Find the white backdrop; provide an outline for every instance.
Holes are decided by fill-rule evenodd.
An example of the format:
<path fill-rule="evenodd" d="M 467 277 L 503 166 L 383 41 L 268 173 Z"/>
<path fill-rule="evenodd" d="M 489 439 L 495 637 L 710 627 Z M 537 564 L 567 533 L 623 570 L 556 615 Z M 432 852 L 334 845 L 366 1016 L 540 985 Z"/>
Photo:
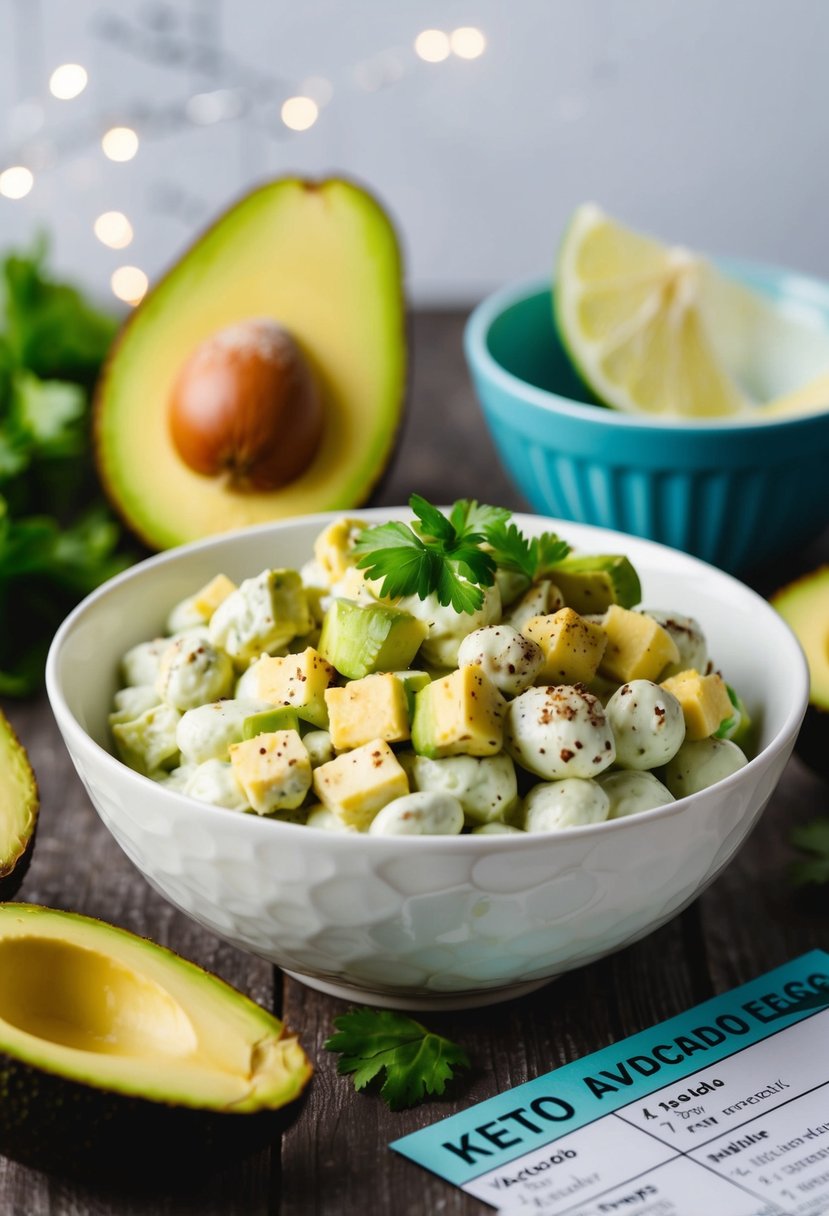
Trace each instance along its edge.
<path fill-rule="evenodd" d="M 467 302 L 504 280 L 549 269 L 565 218 L 576 203 L 591 197 L 630 222 L 696 248 L 774 261 L 829 276 L 829 2 L 820 0 L 322 0 L 0 0 L 0 169 L 19 163 L 32 169 L 35 184 L 25 199 L 0 198 L 0 248 L 26 240 L 41 226 L 52 232 L 56 263 L 105 296 L 113 269 L 126 262 L 156 275 L 215 212 L 256 181 L 286 172 L 344 172 L 367 182 L 390 208 L 404 237 L 411 293 L 421 303 Z M 412 47 L 419 30 L 474 25 L 487 37 L 486 53 L 472 61 L 422 62 Z M 323 98 L 326 86 L 308 77 L 324 77 L 332 93 L 310 130 L 290 132 L 279 118 L 283 99 L 307 90 Z M 128 214 L 136 235 L 128 250 L 107 250 L 92 233 L 95 216 L 113 208 Z M 65 61 L 81 62 L 90 74 L 88 88 L 74 101 L 56 101 L 47 91 L 51 70 Z M 101 153 L 100 134 L 116 123 L 134 126 L 140 137 L 139 153 L 126 164 L 112 163 Z"/>

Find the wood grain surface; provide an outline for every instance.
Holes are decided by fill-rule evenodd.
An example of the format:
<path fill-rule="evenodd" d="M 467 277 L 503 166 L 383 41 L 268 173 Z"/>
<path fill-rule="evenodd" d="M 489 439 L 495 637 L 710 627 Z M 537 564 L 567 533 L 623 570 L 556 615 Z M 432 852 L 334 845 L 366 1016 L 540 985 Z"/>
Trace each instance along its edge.
<path fill-rule="evenodd" d="M 34 859 L 19 898 L 91 914 L 151 937 L 215 972 L 285 1018 L 298 1031 L 317 1069 L 308 1100 L 295 1126 L 272 1148 L 219 1175 L 205 1171 L 204 1184 L 182 1191 L 171 1178 L 168 1190 L 143 1196 L 60 1181 L 0 1159 L 0 1216 L 365 1216 L 421 1216 L 426 1213 L 456 1216 L 490 1210 L 388 1150 L 389 1140 L 636 1031 L 816 946 L 829 948 L 829 900 L 824 892 L 796 892 L 786 880 L 791 826 L 829 809 L 829 788 L 793 759 L 757 830 L 737 858 L 695 904 L 655 934 L 612 957 L 568 975 L 527 998 L 482 1010 L 425 1016 L 430 1026 L 464 1043 L 473 1061 L 473 1070 L 451 1089 L 451 1098 L 392 1115 L 374 1094 L 357 1095 L 322 1046 L 344 1004 L 283 977 L 269 965 L 226 945 L 168 905 L 144 881 L 100 823 L 72 769 L 44 697 L 28 703 L 9 703 L 4 706 L 30 753 L 42 792 L 42 817 Z M 525 506 L 501 470 L 471 392 L 461 354 L 462 316 L 451 312 L 416 315 L 413 324 L 415 363 L 409 416 L 394 465 L 374 499 L 379 504 L 400 503 L 415 489 L 438 502 L 469 494 L 517 508 Z M 762 591 L 829 557 L 829 535 L 772 569 L 754 571 L 749 579 Z"/>

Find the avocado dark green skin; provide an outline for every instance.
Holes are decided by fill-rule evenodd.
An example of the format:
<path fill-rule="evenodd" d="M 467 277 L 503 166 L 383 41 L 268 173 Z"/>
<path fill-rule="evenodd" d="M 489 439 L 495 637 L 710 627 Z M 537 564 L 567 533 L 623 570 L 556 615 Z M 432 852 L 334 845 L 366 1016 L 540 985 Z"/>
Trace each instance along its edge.
<path fill-rule="evenodd" d="M 33 853 L 37 828 L 37 818 L 24 849 L 17 857 L 6 862 L 0 870 L 0 902 L 6 902 L 14 899 L 22 883 L 31 862 Z"/>
<path fill-rule="evenodd" d="M 133 1189 L 150 1189 L 215 1172 L 241 1157 L 271 1144 L 298 1117 L 305 1093 L 278 1110 L 241 1114 L 195 1109 L 116 1093 L 66 1078 L 0 1053 L 0 1154 L 35 1169 L 80 1180 L 129 1185 Z"/>

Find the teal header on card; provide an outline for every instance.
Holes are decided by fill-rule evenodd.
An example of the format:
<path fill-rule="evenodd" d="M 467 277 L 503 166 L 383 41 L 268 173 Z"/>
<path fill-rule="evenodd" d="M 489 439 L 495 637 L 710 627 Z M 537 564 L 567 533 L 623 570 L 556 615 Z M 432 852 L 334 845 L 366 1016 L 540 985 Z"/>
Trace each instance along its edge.
<path fill-rule="evenodd" d="M 659 1089 L 762 1040 L 829 1005 L 829 954 L 817 949 L 738 988 L 696 1006 L 686 1012 L 591 1055 L 561 1067 L 392 1143 L 392 1148 L 459 1187 Z"/>

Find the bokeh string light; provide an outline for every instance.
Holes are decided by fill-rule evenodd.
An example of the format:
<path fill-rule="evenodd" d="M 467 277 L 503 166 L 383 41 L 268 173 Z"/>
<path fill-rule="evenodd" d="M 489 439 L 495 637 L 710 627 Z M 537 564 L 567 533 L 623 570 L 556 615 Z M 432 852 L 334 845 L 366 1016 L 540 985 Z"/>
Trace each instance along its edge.
<path fill-rule="evenodd" d="M 138 156 L 142 141 L 172 134 L 182 129 L 203 127 L 254 117 L 270 136 L 305 133 L 315 126 L 336 92 L 349 89 L 372 93 L 397 84 L 417 64 L 440 64 L 454 57 L 468 61 L 480 58 L 487 46 L 484 31 L 468 25 L 447 31 L 433 28 L 421 30 L 407 48 L 387 48 L 345 69 L 336 84 L 323 75 L 312 75 L 294 82 L 255 69 L 201 38 L 197 45 L 176 23 L 176 11 L 168 4 L 169 18 L 163 28 L 140 14 L 134 23 L 118 9 L 101 16 L 93 32 L 113 47 L 160 68 L 190 66 L 195 70 L 203 70 L 205 56 L 211 59 L 218 87 L 190 95 L 177 103 L 157 105 L 145 100 L 139 109 L 123 111 L 120 125 L 107 125 L 102 113 L 70 130 L 45 133 L 44 109 L 38 96 L 22 100 L 10 115 L 9 128 L 18 144 L 0 153 L 0 198 L 21 201 L 33 191 L 35 177 L 77 154 L 87 130 L 109 162 L 126 164 Z M 99 243 L 114 251 L 131 245 L 134 235 L 132 221 L 121 211 L 107 210 L 89 222 Z M 50 95 L 61 102 L 72 102 L 86 91 L 90 75 L 81 63 L 61 63 L 52 70 L 47 83 Z M 114 296 L 135 306 L 148 290 L 148 275 L 136 265 L 119 265 L 109 279 Z M 194 200 L 184 200 L 189 210 Z"/>

